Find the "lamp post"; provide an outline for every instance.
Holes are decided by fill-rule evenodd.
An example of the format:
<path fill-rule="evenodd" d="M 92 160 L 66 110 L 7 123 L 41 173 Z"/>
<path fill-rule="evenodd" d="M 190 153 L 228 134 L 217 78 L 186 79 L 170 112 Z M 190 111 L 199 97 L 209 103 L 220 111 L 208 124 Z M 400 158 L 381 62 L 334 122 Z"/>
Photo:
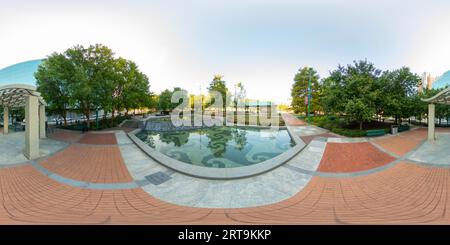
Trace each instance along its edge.
<path fill-rule="evenodd" d="M 96 111 L 96 128 L 98 131 L 99 127 L 99 111 L 97 106 Z"/>
<path fill-rule="evenodd" d="M 309 76 L 308 83 L 308 89 L 307 94 L 308 98 L 307 103 L 308 101 L 307 108 L 307 120 L 309 124 L 310 122 L 310 118 L 311 102 L 312 97 L 311 92 L 311 73 L 309 69 L 308 71 Z"/>
<path fill-rule="evenodd" d="M 203 115 L 204 111 L 203 104 L 203 99 L 201 87 L 201 83 L 199 86 L 199 87 L 200 105 L 201 103 L 201 118 L 202 128 L 203 126 Z"/>
<path fill-rule="evenodd" d="M 233 118 L 233 125 L 235 121 L 237 125 L 237 121 L 238 107 L 237 92 L 237 84 L 234 84 L 234 101 L 235 111 L 234 115 L 235 114 L 232 118 Z"/>

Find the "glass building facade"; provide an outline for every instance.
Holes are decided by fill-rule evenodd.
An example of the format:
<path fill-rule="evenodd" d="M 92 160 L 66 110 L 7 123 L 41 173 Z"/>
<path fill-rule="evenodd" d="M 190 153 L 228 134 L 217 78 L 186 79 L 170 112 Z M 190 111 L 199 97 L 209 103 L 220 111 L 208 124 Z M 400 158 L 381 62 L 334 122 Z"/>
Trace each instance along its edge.
<path fill-rule="evenodd" d="M 432 87 L 436 89 L 439 89 L 444 88 L 448 86 L 450 86 L 450 71 L 448 71 L 445 73 L 435 81 L 433 82 Z"/>
<path fill-rule="evenodd" d="M 14 84 L 24 84 L 29 85 L 36 86 L 36 80 L 34 74 L 37 70 L 39 66 L 42 62 L 42 60 L 32 60 L 30 61 L 24 62 L 7 67 L 0 70 L 0 86 Z"/>

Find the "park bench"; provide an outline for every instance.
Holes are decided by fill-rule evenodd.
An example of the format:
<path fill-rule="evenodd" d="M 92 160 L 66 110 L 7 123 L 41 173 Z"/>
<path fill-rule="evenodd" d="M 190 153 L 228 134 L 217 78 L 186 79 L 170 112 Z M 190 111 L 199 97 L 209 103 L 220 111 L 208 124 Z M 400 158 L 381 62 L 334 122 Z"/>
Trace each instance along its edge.
<path fill-rule="evenodd" d="M 385 135 L 385 130 L 383 129 L 378 129 L 376 130 L 367 130 L 366 132 L 368 137 L 379 136 L 381 136 Z"/>
<path fill-rule="evenodd" d="M 400 125 L 398 128 L 398 132 L 401 132 L 406 131 L 410 129 L 410 126 L 408 125 Z"/>
<path fill-rule="evenodd" d="M 83 133 L 87 131 L 88 131 L 87 125 L 83 124 L 77 124 L 76 126 L 75 124 L 73 128 L 76 130 L 78 130 L 82 132 Z"/>

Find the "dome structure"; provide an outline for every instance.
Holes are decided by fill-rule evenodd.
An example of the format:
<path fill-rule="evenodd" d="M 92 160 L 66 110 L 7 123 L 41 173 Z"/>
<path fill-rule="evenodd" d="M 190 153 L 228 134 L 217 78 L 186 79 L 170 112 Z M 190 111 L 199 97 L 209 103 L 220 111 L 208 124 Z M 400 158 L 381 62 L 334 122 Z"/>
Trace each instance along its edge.
<path fill-rule="evenodd" d="M 25 102 L 25 97 L 29 95 L 33 95 L 38 97 L 41 104 L 45 104 L 44 100 L 43 100 L 38 92 L 36 92 L 36 80 L 34 75 L 43 60 L 39 59 L 40 60 L 33 60 L 24 62 L 9 66 L 0 70 L 0 105 L 10 107 L 12 108 L 22 106 Z"/>
<path fill-rule="evenodd" d="M 36 86 L 36 80 L 34 74 L 43 60 L 39 59 L 40 60 L 33 60 L 24 62 L 9 66 L 0 70 L 0 86 L 15 84 L 27 85 L 32 86 Z"/>

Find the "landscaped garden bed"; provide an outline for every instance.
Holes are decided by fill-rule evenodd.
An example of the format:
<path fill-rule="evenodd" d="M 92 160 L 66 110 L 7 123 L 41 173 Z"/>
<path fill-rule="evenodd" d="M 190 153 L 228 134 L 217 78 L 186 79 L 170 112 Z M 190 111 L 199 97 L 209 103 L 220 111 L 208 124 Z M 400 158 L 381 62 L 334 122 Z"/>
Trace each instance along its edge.
<path fill-rule="evenodd" d="M 86 121 L 76 123 L 65 126 L 59 126 L 58 128 L 70 130 L 81 131 L 98 130 L 102 130 L 116 127 L 125 120 L 131 119 L 131 116 L 127 116 L 123 115 L 124 116 L 117 116 L 113 118 L 115 119 L 107 118 L 103 118 L 99 119 L 99 121 L 98 128 L 95 120 L 90 120 L 90 124 L 88 128 L 87 125 Z"/>
<path fill-rule="evenodd" d="M 346 117 L 328 116 L 322 116 L 318 116 L 310 117 L 310 121 L 313 125 L 330 130 L 332 132 L 343 136 L 352 137 L 364 137 L 368 136 L 368 131 L 380 130 L 384 130 L 385 134 L 390 133 L 391 127 L 394 124 L 391 122 L 382 122 L 374 120 L 369 122 L 364 123 L 363 129 L 361 131 L 358 124 L 354 122 L 350 122 Z M 302 115 L 297 115 L 297 119 L 298 118 L 305 121 L 308 119 Z M 407 130 L 402 124 L 402 131 Z"/>

